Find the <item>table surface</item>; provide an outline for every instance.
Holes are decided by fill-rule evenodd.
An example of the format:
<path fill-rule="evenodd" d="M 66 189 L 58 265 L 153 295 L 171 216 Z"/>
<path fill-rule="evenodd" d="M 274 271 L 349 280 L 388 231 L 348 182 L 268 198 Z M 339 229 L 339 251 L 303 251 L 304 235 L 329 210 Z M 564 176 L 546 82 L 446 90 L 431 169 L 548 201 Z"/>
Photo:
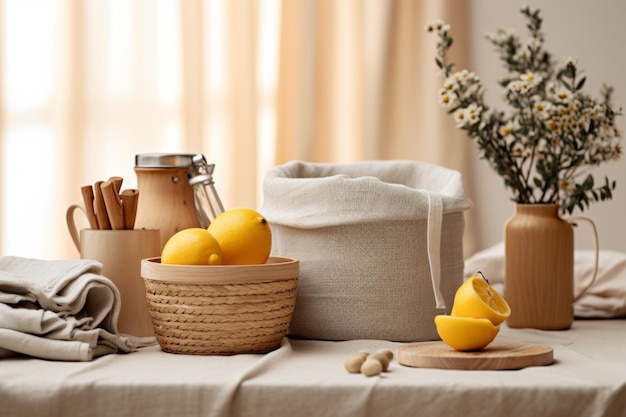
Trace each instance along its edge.
<path fill-rule="evenodd" d="M 507 371 L 425 369 L 408 367 L 392 362 L 388 372 L 376 377 L 346 373 L 343 362 L 356 351 L 389 348 L 395 352 L 403 343 L 373 340 L 359 340 L 340 342 L 295 340 L 285 338 L 281 348 L 265 355 L 195 356 L 168 354 L 155 345 L 130 354 L 108 355 L 89 362 L 58 362 L 27 358 L 0 359 L 0 416 L 153 416 L 326 416 L 448 416 L 459 414 L 465 416 L 571 416 L 626 416 L 626 319 L 608 320 L 577 320 L 567 331 L 546 331 L 502 328 L 495 341 L 535 343 L 554 348 L 555 362 L 550 365 Z"/>

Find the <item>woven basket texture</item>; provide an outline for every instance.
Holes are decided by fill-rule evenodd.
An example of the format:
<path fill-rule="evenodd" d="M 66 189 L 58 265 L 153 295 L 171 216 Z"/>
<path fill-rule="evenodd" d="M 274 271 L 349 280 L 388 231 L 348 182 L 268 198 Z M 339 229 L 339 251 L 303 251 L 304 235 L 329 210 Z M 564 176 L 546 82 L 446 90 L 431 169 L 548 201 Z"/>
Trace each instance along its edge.
<path fill-rule="evenodd" d="M 230 355 L 242 353 L 266 353 L 279 347 L 288 330 L 295 305 L 297 278 L 285 280 L 238 284 L 194 284 L 159 281 L 145 278 L 146 291 L 148 306 L 157 340 L 164 352 L 200 355 Z"/>

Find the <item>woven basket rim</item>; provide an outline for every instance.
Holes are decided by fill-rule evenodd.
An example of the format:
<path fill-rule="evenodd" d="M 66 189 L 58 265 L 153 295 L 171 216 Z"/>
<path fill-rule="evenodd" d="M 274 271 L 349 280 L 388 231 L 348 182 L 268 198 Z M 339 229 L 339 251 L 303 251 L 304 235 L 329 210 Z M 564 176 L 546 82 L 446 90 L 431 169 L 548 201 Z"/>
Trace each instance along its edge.
<path fill-rule="evenodd" d="M 166 283 L 205 284 L 242 284 L 275 281 L 283 281 L 297 279 L 299 274 L 299 261 L 295 258 L 271 256 L 265 264 L 249 265 L 184 265 L 162 264 L 159 257 L 146 258 L 141 260 L 141 278 Z"/>

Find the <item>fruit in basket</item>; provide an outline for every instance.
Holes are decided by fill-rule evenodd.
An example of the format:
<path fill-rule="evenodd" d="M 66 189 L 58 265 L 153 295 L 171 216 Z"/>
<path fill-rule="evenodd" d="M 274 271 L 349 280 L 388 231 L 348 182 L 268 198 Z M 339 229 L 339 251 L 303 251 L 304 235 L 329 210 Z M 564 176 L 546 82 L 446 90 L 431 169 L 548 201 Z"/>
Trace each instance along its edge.
<path fill-rule="evenodd" d="M 218 215 L 211 223 L 207 229 L 218 241 L 221 249 L 222 264 L 230 265 L 264 264 L 270 256 L 272 241 L 272 236 L 269 224 L 261 214 L 251 208 L 233 208 L 225 211 Z"/>
<path fill-rule="evenodd" d="M 477 318 L 487 318 L 496 326 L 505 321 L 509 316 L 511 312 L 509 305 L 506 301 L 495 289 L 491 287 L 486 279 L 479 272 L 467 280 L 460 286 L 455 295 L 453 307 L 451 313 L 452 316 L 470 317 Z"/>
<path fill-rule="evenodd" d="M 217 240 L 205 228 L 188 228 L 180 231 L 169 238 L 163 248 L 161 256 L 161 263 L 166 264 L 191 265 L 217 265 L 221 264 L 221 249 Z"/>
<path fill-rule="evenodd" d="M 485 318 L 464 317 L 443 315 L 439 315 L 435 317 L 435 322 L 438 334 L 445 343 L 454 349 L 460 351 L 474 351 L 481 350 L 494 340 L 500 329 L 492 323 L 489 319 Z"/>

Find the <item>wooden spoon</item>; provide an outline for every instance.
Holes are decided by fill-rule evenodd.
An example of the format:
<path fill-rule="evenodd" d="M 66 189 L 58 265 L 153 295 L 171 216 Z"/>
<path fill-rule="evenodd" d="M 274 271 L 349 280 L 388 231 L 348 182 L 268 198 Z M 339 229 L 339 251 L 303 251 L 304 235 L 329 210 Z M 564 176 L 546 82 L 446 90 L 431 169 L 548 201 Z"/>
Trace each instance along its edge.
<path fill-rule="evenodd" d="M 90 227 L 92 229 L 99 229 L 97 217 L 94 208 L 94 194 L 93 189 L 91 185 L 87 185 L 82 187 L 81 188 L 81 192 Z"/>
<path fill-rule="evenodd" d="M 122 205 L 119 194 L 116 191 L 114 183 L 111 179 L 101 184 L 101 190 L 108 216 L 109 221 L 113 230 L 120 230 L 124 229 L 124 221 Z"/>
<path fill-rule="evenodd" d="M 121 192 L 121 197 L 123 212 L 124 224 L 124 228 L 126 229 L 133 230 L 137 211 L 138 200 L 139 194 L 139 190 L 133 189 L 128 189 Z"/>
<path fill-rule="evenodd" d="M 109 220 L 105 203 L 103 198 L 101 186 L 104 183 L 101 181 L 97 181 L 94 185 L 93 189 L 94 193 L 94 201 L 95 213 L 98 221 L 99 229 L 103 230 L 110 229 L 111 227 Z"/>

